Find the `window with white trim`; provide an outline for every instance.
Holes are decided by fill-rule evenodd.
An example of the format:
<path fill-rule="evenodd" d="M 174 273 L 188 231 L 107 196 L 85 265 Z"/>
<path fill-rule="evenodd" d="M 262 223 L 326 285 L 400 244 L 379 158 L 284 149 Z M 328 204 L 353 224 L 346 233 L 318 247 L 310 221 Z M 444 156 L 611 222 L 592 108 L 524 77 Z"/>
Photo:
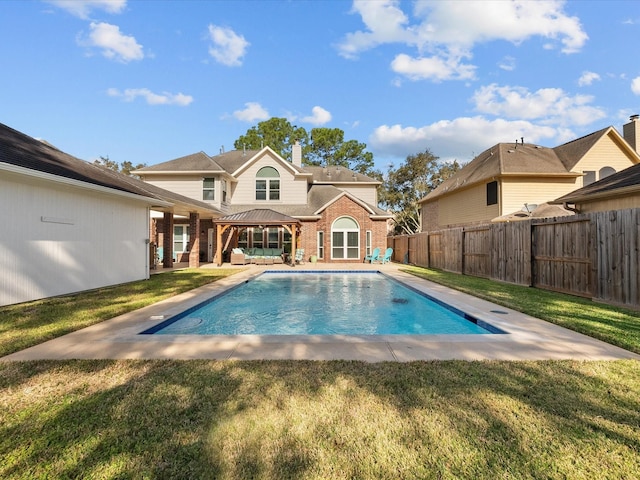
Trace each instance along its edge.
<path fill-rule="evenodd" d="M 227 202 L 227 181 L 224 179 L 223 178 L 221 182 L 222 186 L 222 202 L 225 203 Z"/>
<path fill-rule="evenodd" d="M 252 240 L 252 247 L 257 248 L 263 248 L 264 244 L 264 241 L 263 228 L 257 227 L 253 227 Z"/>
<path fill-rule="evenodd" d="M 267 229 L 267 244 L 268 248 L 278 248 L 279 244 L 279 235 L 278 228 L 276 227 L 271 227 Z"/>
<path fill-rule="evenodd" d="M 203 178 L 203 201 L 215 201 L 215 178 Z"/>
<path fill-rule="evenodd" d="M 189 239 L 189 225 L 174 225 L 173 246 L 173 253 L 184 253 L 188 251 Z"/>
<path fill-rule="evenodd" d="M 280 200 L 280 176 L 277 170 L 272 167 L 263 167 L 256 173 L 256 201 L 276 201 Z"/>
<path fill-rule="evenodd" d="M 324 232 L 322 231 L 318 231 L 317 234 L 317 257 L 320 259 L 324 259 Z"/>
<path fill-rule="evenodd" d="M 331 233 L 332 237 L 332 248 L 331 246 L 332 259 L 360 259 L 360 248 L 359 243 L 360 231 L 358 223 L 352 218 L 348 217 L 340 217 L 333 223 Z"/>
<path fill-rule="evenodd" d="M 372 231 L 368 230 L 366 232 L 366 247 L 365 245 L 366 253 L 364 253 L 368 256 L 371 255 L 372 251 Z"/>

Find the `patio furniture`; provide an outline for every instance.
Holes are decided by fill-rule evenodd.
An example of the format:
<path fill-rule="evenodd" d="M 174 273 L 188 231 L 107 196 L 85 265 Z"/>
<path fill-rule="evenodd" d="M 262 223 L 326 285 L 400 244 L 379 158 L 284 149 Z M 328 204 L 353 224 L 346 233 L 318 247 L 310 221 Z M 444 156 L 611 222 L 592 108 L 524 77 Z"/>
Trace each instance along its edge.
<path fill-rule="evenodd" d="M 381 260 L 382 265 L 383 264 L 391 261 L 391 259 L 393 252 L 393 248 L 389 247 L 390 248 L 387 248 L 383 257 Z"/>
<path fill-rule="evenodd" d="M 366 262 L 372 263 L 381 259 L 379 258 L 380 252 L 380 248 L 374 248 L 374 249 L 370 255 L 365 256 L 363 263 L 368 263 Z"/>
<path fill-rule="evenodd" d="M 304 262 L 304 249 L 296 249 L 295 253 L 294 262 L 296 264 L 303 264 Z"/>

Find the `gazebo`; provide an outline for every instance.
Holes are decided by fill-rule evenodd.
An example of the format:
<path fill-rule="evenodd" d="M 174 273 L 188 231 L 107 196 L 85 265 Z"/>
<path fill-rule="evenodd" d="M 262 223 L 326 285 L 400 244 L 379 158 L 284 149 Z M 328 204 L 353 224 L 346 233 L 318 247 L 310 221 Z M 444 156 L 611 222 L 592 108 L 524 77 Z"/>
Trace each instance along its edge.
<path fill-rule="evenodd" d="M 214 261 L 218 266 L 222 266 L 222 255 L 223 247 L 222 242 L 223 234 L 230 229 L 235 229 L 236 231 L 240 228 L 253 227 L 282 226 L 291 234 L 292 248 L 292 255 L 295 251 L 296 242 L 300 232 L 301 222 L 298 220 L 270 209 L 254 209 L 237 213 L 214 219 L 213 222 L 216 227 L 216 252 Z M 233 232 L 230 232 L 227 238 L 227 248 Z"/>

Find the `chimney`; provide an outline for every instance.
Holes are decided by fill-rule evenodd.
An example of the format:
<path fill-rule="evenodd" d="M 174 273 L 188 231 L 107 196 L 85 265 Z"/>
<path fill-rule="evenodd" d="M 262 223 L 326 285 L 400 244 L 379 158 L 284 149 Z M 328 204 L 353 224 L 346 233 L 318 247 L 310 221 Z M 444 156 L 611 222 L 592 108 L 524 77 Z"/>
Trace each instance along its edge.
<path fill-rule="evenodd" d="M 640 153 L 640 115 L 635 114 L 630 116 L 630 122 L 623 126 L 623 137 L 636 152 Z"/>
<path fill-rule="evenodd" d="M 297 166 L 300 167 L 302 166 L 302 150 L 299 141 L 296 141 L 294 145 L 292 147 L 292 163 Z"/>

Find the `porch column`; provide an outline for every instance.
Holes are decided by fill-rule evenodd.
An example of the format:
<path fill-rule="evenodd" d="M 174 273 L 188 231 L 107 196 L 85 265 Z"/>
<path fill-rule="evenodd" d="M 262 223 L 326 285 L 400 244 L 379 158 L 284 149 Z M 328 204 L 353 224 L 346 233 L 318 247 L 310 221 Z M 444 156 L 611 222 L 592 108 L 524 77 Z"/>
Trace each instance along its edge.
<path fill-rule="evenodd" d="M 189 268 L 198 268 L 200 265 L 200 218 L 198 213 L 194 213 L 190 213 L 189 234 Z"/>
<path fill-rule="evenodd" d="M 163 231 L 163 268 L 173 268 L 173 228 L 174 224 L 173 219 L 173 214 L 170 212 L 164 212 Z"/>

